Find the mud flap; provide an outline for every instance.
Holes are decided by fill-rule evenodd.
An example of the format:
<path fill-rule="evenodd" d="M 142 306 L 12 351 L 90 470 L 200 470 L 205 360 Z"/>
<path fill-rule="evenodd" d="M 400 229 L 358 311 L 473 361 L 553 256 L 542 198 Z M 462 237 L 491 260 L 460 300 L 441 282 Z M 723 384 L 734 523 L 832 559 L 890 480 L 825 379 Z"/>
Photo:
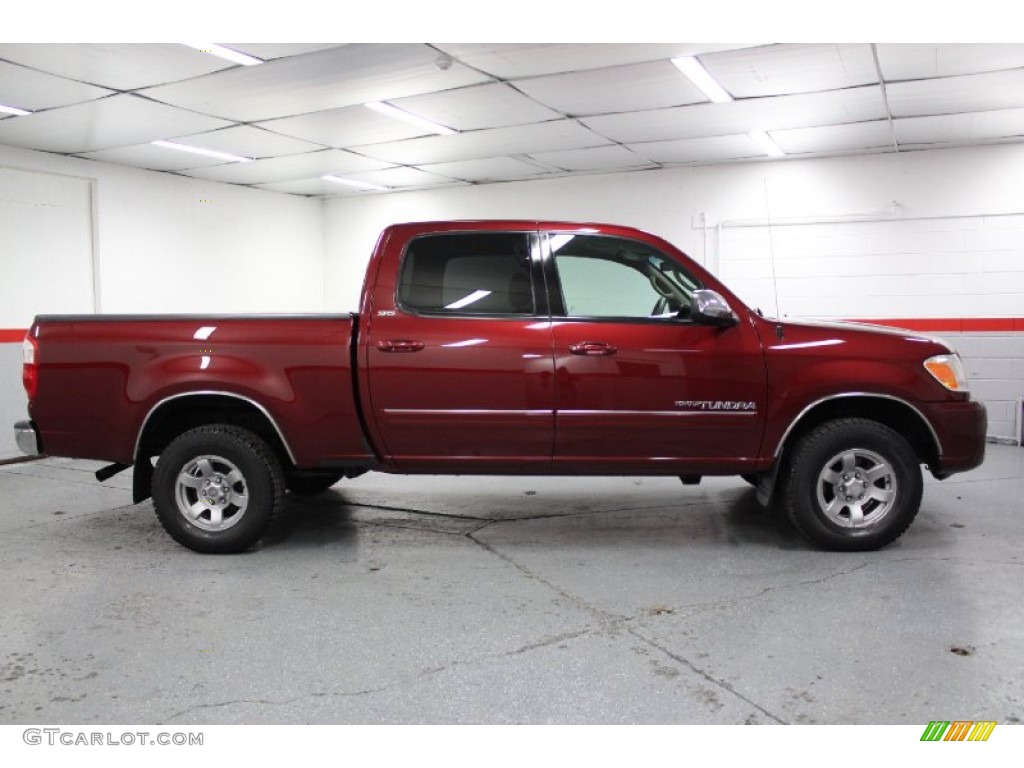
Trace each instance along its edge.
<path fill-rule="evenodd" d="M 152 479 L 154 470 L 150 459 L 148 457 L 139 460 L 134 466 L 133 483 L 133 503 L 138 503 L 151 497 L 152 489 Z"/>

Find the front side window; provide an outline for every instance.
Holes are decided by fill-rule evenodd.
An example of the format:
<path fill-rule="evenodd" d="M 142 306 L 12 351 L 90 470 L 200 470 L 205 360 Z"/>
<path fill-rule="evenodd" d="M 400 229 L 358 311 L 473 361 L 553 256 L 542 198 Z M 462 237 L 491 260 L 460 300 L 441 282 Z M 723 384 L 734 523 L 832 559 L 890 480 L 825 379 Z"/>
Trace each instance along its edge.
<path fill-rule="evenodd" d="M 621 238 L 592 235 L 552 235 L 550 241 L 561 289 L 561 297 L 565 314 L 571 317 L 671 319 L 688 317 L 692 292 L 701 286 L 697 281 L 659 251 L 641 242 Z"/>
<path fill-rule="evenodd" d="M 525 233 L 455 233 L 419 237 L 411 242 L 405 254 L 399 278 L 398 305 L 404 309 L 412 312 L 460 315 L 469 314 L 492 315 L 529 315 L 535 312 L 534 294 L 531 277 L 529 235 Z"/>

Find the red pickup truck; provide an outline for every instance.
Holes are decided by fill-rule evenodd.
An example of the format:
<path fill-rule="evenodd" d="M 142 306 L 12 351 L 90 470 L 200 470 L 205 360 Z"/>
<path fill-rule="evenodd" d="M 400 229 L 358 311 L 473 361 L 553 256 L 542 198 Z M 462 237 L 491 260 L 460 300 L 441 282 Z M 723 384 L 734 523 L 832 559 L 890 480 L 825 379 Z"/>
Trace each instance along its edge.
<path fill-rule="evenodd" d="M 893 541 L 909 527 L 921 504 L 923 463 L 938 479 L 979 466 L 984 456 L 986 417 L 983 405 L 971 400 L 958 355 L 940 340 L 908 331 L 838 323 L 801 323 L 769 319 L 748 308 L 711 274 L 664 240 L 638 230 L 610 225 L 525 221 L 473 221 L 398 224 L 383 231 L 368 267 L 358 314 L 307 316 L 37 316 L 25 340 L 23 377 L 31 420 L 15 424 L 16 439 L 24 452 L 110 461 L 98 480 L 134 465 L 134 501 L 152 497 L 160 522 L 175 540 L 199 552 L 235 552 L 254 545 L 283 506 L 286 491 L 310 495 L 369 470 L 399 473 L 476 474 L 677 475 L 689 485 L 704 475 L 738 475 L 757 486 L 762 503 L 778 502 L 801 533 L 820 547 L 868 551 Z"/>

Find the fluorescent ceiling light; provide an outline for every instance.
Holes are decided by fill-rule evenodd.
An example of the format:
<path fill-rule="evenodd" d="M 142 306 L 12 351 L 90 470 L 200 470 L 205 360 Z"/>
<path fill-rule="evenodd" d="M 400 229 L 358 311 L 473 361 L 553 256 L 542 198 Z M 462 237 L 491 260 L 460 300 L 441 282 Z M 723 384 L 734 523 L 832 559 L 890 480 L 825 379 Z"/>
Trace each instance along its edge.
<path fill-rule="evenodd" d="M 30 111 L 25 110 L 11 106 L 0 104 L 0 112 L 15 115 L 21 116 L 31 114 Z"/>
<path fill-rule="evenodd" d="M 698 60 L 694 57 L 681 57 L 672 59 L 672 63 L 686 76 L 714 103 L 725 103 L 734 101 L 733 97 L 716 81 L 712 77 Z"/>
<path fill-rule="evenodd" d="M 263 63 L 263 60 L 225 47 L 210 43 L 184 43 L 182 44 L 192 48 L 244 66 L 251 66 Z"/>
<path fill-rule="evenodd" d="M 417 116 L 406 111 L 383 102 L 375 101 L 366 103 L 365 102 L 364 106 L 380 113 L 406 122 L 417 126 L 436 134 L 443 135 L 453 135 L 457 133 L 455 130 L 438 124 Z"/>
<path fill-rule="evenodd" d="M 388 187 L 360 181 L 347 179 L 329 174 L 322 176 L 322 179 L 332 182 L 356 188 L 377 191 L 391 191 Z"/>
<path fill-rule="evenodd" d="M 752 131 L 747 134 L 749 138 L 755 142 L 759 147 L 763 151 L 770 157 L 784 157 L 785 153 L 773 139 L 764 131 Z"/>
<path fill-rule="evenodd" d="M 231 162 L 251 162 L 252 158 L 238 156 L 227 153 L 196 147 L 175 142 L 160 140 L 150 142 L 151 144 L 165 148 L 192 153 L 225 160 Z"/>

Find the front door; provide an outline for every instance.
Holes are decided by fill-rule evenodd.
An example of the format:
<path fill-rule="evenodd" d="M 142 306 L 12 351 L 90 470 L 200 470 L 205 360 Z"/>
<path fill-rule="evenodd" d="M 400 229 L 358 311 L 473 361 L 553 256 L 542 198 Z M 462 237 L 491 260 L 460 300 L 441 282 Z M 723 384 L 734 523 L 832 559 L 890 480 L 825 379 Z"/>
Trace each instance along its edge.
<path fill-rule="evenodd" d="M 757 333 L 746 319 L 726 329 L 695 324 L 687 318 L 691 293 L 702 286 L 679 261 L 645 243 L 625 238 L 583 234 L 552 234 L 547 239 L 553 274 L 552 308 L 556 379 L 556 418 L 555 469 L 569 471 L 664 472 L 665 467 L 675 467 L 682 473 L 713 472 L 721 466 L 735 467 L 736 458 L 756 458 L 763 432 L 766 388 L 765 365 Z"/>

